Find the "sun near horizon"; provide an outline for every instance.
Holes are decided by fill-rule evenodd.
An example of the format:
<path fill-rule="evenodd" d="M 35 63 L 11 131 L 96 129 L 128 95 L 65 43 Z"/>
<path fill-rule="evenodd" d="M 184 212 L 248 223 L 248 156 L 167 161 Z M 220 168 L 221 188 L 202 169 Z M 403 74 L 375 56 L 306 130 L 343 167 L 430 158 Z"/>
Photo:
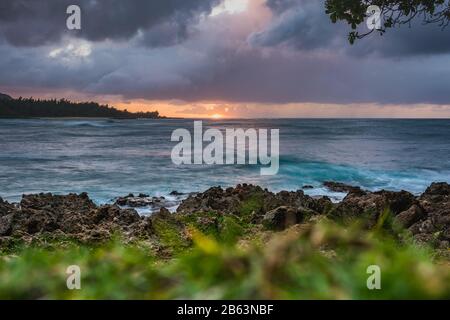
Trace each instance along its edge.
<path fill-rule="evenodd" d="M 428 104 L 423 103 L 402 105 L 404 104 L 350 103 L 351 104 L 330 103 L 236 103 L 224 101 L 215 102 L 201 101 L 195 102 L 173 101 L 150 101 L 141 99 L 129 101 L 102 99 L 99 97 L 101 101 L 122 110 L 127 110 L 132 112 L 151 111 L 158 111 L 162 116 L 178 118 L 203 118 L 219 120 L 221 119 L 242 118 L 450 118 L 450 109 L 442 105 Z M 410 112 L 412 107 L 415 112 Z"/>
<path fill-rule="evenodd" d="M 215 119 L 222 119 L 223 117 L 223 115 L 219 114 L 214 114 L 210 115 L 210 118 Z"/>

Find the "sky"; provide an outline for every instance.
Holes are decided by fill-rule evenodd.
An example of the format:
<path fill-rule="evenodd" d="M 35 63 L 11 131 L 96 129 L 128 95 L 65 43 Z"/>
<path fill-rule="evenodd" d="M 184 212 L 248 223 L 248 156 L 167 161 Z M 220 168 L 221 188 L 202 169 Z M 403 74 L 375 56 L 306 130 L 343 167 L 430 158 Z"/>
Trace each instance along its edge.
<path fill-rule="evenodd" d="M 382 36 L 373 34 L 350 45 L 347 39 L 349 26 L 341 22 L 333 24 L 325 13 L 324 0 L 89 0 L 0 0 L 0 91 L 16 97 L 65 98 L 77 101 L 93 100 L 131 111 L 158 111 L 163 115 L 175 117 L 211 118 L 349 117 L 450 118 L 450 28 L 442 29 L 435 25 L 425 25 L 415 20 L 412 25 L 390 30 Z M 81 30 L 68 30 L 66 26 L 66 8 L 73 3 L 81 7 Z"/>

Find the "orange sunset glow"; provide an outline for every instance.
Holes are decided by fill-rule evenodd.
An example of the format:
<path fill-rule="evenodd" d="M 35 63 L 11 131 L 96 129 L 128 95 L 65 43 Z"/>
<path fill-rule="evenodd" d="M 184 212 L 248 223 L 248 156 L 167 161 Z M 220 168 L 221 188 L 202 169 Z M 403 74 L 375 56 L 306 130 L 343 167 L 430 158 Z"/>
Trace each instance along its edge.
<path fill-rule="evenodd" d="M 157 110 L 161 115 L 168 117 L 217 119 L 246 118 L 450 118 L 450 106 L 447 85 L 450 73 L 440 67 L 448 64 L 448 57 L 438 50 L 434 55 L 406 41 L 397 41 L 402 32 L 424 37 L 419 43 L 436 38 L 437 48 L 448 39 L 446 32 L 412 30 L 392 31 L 384 37 L 371 37 L 351 46 L 348 42 L 348 30 L 345 24 L 331 23 L 320 1 L 287 1 L 285 6 L 279 5 L 284 1 L 248 0 L 222 0 L 208 10 L 199 12 L 198 19 L 189 19 L 193 24 L 185 39 L 179 39 L 175 33 L 173 42 L 158 41 L 146 43 L 139 25 L 127 37 L 128 42 L 123 42 L 122 36 L 108 33 L 97 39 L 94 28 L 91 35 L 79 36 L 64 32 L 48 43 L 43 39 L 35 46 L 31 45 L 35 38 L 24 32 L 23 46 L 16 46 L 16 40 L 7 45 L 3 55 L 5 61 L 21 61 L 19 51 L 31 57 L 25 66 L 14 66 L 5 62 L 0 83 L 0 92 L 16 97 L 32 97 L 42 99 L 66 99 L 77 102 L 94 101 L 132 112 Z M 408 59 L 392 59 L 408 51 Z M 439 80 L 430 70 L 440 70 Z M 146 30 L 152 38 L 158 34 Z M 372 60 L 371 52 L 378 58 Z M 11 65 L 12 70 L 5 69 Z"/>
<path fill-rule="evenodd" d="M 197 103 L 165 101 L 153 101 L 139 100 L 126 102 L 104 99 L 103 102 L 121 109 L 135 112 L 140 111 L 150 111 L 157 110 L 163 115 L 169 117 L 222 119 L 233 118 L 325 118 L 329 117 L 342 118 L 418 118 L 446 118 L 450 117 L 450 106 L 446 106 L 429 104 L 397 105 L 393 104 L 386 105 L 376 104 L 330 104 L 308 103 L 267 104 L 251 103 L 246 104 L 221 102 L 213 103 L 207 102 L 201 103 Z"/>
<path fill-rule="evenodd" d="M 276 318 L 306 309 L 308 301 L 441 300 L 450 299 L 450 0 L 24 0 L 0 0 L 0 300 L 138 300 L 147 314 L 161 311 L 164 317 L 206 319 L 236 317 Z M 314 316 L 325 310 L 348 312 L 349 306 L 311 305 Z M 135 309 L 115 308 L 128 317 Z M 403 308 L 401 313 L 421 308 Z"/>

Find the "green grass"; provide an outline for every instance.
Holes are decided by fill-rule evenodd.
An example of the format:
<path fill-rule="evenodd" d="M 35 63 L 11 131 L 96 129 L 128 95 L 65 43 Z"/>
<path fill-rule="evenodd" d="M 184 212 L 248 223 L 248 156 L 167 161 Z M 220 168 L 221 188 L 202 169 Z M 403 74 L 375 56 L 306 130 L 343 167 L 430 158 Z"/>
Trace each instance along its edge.
<path fill-rule="evenodd" d="M 244 218 L 229 214 L 227 215 L 221 215 L 214 212 L 198 212 L 193 214 L 176 216 L 189 230 L 196 230 L 222 243 L 222 244 L 233 245 L 245 234 L 249 234 L 252 230 L 251 225 L 244 221 Z"/>
<path fill-rule="evenodd" d="M 244 201 L 242 201 L 242 203 L 239 209 L 239 212 L 241 216 L 246 217 L 250 216 L 253 212 L 259 212 L 263 207 L 264 200 L 264 196 L 262 193 L 256 192 L 254 194 L 250 195 L 250 197 Z"/>
<path fill-rule="evenodd" d="M 220 226 L 220 233 L 218 239 L 223 241 L 225 243 L 230 244 L 234 244 L 243 236 L 250 230 L 250 226 L 245 223 L 239 217 L 231 216 L 225 216 L 222 220 Z"/>
<path fill-rule="evenodd" d="M 191 223 L 184 231 L 178 224 L 161 221 L 154 225 L 159 235 L 155 242 L 173 250 L 171 259 L 161 258 L 152 248 L 152 243 L 142 242 L 126 245 L 118 239 L 106 244 L 90 247 L 64 242 L 63 247 L 55 243 L 46 245 L 18 246 L 12 251 L 0 254 L 0 298 L 5 299 L 176 299 L 349 299 L 450 299 L 450 270 L 448 261 L 438 259 L 435 251 L 416 244 L 407 239 L 399 242 L 387 233 L 378 231 L 368 232 L 357 226 L 343 227 L 335 223 L 324 221 L 314 226 L 296 226 L 279 234 L 251 229 L 236 216 L 218 217 L 217 230 L 207 229 L 201 232 L 196 220 L 204 214 L 200 214 L 196 217 L 189 217 Z M 66 286 L 66 267 L 77 264 L 81 269 L 81 290 L 68 290 Z M 368 265 L 378 265 L 381 269 L 381 290 L 369 290 L 366 285 L 368 276 L 366 272 Z M 262 243 L 242 246 L 240 240 L 265 238 L 262 233 L 271 239 Z M 214 217 L 210 212 L 205 217 Z"/>
<path fill-rule="evenodd" d="M 152 221 L 152 225 L 155 232 L 155 236 L 159 239 L 159 243 L 166 252 L 171 255 L 178 254 L 183 251 L 190 246 L 188 239 L 185 236 L 185 231 L 183 227 L 174 219 L 161 218 L 157 218 Z"/>

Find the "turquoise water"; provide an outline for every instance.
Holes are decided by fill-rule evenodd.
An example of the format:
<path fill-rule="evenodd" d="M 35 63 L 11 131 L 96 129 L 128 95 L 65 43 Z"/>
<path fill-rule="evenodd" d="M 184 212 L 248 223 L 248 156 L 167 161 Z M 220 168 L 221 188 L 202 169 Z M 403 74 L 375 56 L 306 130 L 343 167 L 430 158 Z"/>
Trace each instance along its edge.
<path fill-rule="evenodd" d="M 260 167 L 240 165 L 209 166 L 205 165 L 179 166 L 173 165 L 170 156 L 172 147 L 176 144 L 170 141 L 172 130 L 179 128 L 193 129 L 193 120 L 0 120 L 0 196 L 11 201 L 17 201 L 23 193 L 52 192 L 56 193 L 87 192 L 99 203 L 107 202 L 118 196 L 141 192 L 153 195 L 166 195 L 173 190 L 181 192 L 201 191 L 214 185 L 230 186 L 240 183 L 255 183 L 275 191 L 300 189 L 304 184 L 316 187 L 305 192 L 312 194 L 329 194 L 337 199 L 343 195 L 330 193 L 320 186 L 324 180 L 341 181 L 373 190 L 383 188 L 395 190 L 404 189 L 417 193 L 421 192 L 433 181 L 450 181 L 450 120 L 301 120 L 297 119 L 204 121 L 205 128 L 257 128 L 280 129 L 280 170 L 277 176 L 260 176 Z"/>

